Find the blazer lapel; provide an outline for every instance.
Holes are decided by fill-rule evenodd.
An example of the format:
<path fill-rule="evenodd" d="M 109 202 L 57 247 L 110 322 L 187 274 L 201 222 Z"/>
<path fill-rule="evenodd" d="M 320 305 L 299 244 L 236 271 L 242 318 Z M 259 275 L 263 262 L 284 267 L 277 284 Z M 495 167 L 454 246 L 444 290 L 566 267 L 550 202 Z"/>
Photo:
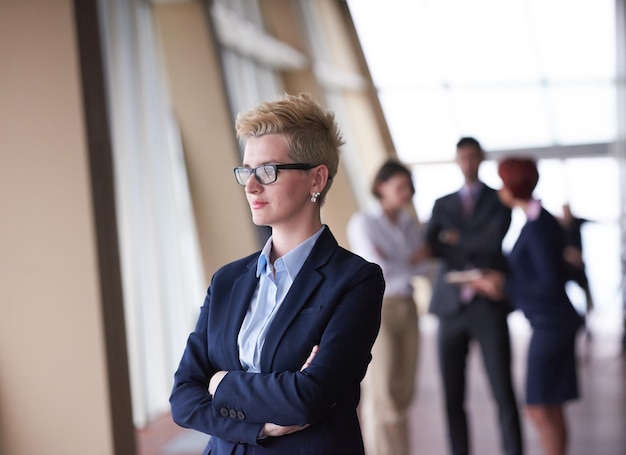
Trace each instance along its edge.
<path fill-rule="evenodd" d="M 464 218 L 464 211 L 462 198 L 461 191 L 457 191 L 455 195 L 457 195 L 456 196 L 452 201 L 454 205 L 449 207 L 452 209 L 452 212 L 457 219 L 463 220 Z"/>
<path fill-rule="evenodd" d="M 311 252 L 308 258 L 299 272 L 276 315 L 267 334 L 261 357 L 261 372 L 270 372 L 277 347 L 292 322 L 305 304 L 309 302 L 311 294 L 321 285 L 325 278 L 319 269 L 326 264 L 338 245 L 334 237 L 327 227 L 326 227 Z"/>
<path fill-rule="evenodd" d="M 233 282 L 232 291 L 228 305 L 227 316 L 225 323 L 224 338 L 224 344 L 228 361 L 230 362 L 229 369 L 234 370 L 238 370 L 242 368 L 239 360 L 239 350 L 237 342 L 237 338 L 258 281 L 256 274 L 257 255 L 255 258 L 248 266 L 248 272 L 236 278 Z"/>

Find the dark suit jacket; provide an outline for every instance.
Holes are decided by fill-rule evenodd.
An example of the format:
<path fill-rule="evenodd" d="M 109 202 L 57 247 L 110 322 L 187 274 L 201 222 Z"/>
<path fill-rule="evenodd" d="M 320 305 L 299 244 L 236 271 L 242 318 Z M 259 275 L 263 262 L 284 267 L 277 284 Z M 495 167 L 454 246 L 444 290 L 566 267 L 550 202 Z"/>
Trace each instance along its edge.
<path fill-rule="evenodd" d="M 259 252 L 225 266 L 215 273 L 194 332 L 190 336 L 177 372 L 170 401 L 173 419 L 180 425 L 213 435 L 205 453 L 218 454 L 242 453 L 251 454 L 329 454 L 340 453 L 363 454 L 363 446 L 356 410 L 359 401 L 361 381 L 371 358 L 370 350 L 379 331 L 384 283 L 381 268 L 339 247 L 327 226 L 294 281 L 270 328 L 261 356 L 261 374 L 243 372 L 239 359 L 237 337 L 258 280 L 255 275 Z M 257 440 L 257 436 L 265 422 L 287 425 L 312 424 L 309 428 L 286 436 Z M 212 375 L 219 370 L 229 370 L 212 398 L 207 391 L 207 385 Z M 311 365 L 303 372 L 299 371 L 316 343 L 320 348 Z"/>
<path fill-rule="evenodd" d="M 507 293 L 512 296 L 514 306 L 523 311 L 533 327 L 577 327 L 580 323 L 580 318 L 570 302 L 565 290 L 566 274 L 563 256 L 564 238 L 560 225 L 552 215 L 542 208 L 539 217 L 525 224 L 508 258 L 510 273 L 506 283 Z"/>
<path fill-rule="evenodd" d="M 459 286 L 445 282 L 444 276 L 448 271 L 475 268 L 486 268 L 505 271 L 506 265 L 502 252 L 502 241 L 511 223 L 511 211 L 501 203 L 495 190 L 483 184 L 478 196 L 472 215 L 468 218 L 464 218 L 460 193 L 456 192 L 440 198 L 435 202 L 426 233 L 427 241 L 434 256 L 442 261 L 431 299 L 430 312 L 440 316 L 453 315 L 460 309 Z M 455 229 L 461 234 L 458 243 L 454 245 L 449 245 L 443 242 L 441 236 L 442 231 Z M 510 311 L 510 306 L 504 302 L 496 302 L 500 307 Z M 483 296 L 477 298 L 487 300 Z"/>

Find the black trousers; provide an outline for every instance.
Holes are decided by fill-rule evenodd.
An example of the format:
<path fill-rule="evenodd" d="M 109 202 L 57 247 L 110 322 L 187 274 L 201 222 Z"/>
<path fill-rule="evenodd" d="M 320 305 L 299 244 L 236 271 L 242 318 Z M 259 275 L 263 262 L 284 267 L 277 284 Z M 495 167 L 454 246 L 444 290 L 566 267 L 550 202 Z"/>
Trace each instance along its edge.
<path fill-rule="evenodd" d="M 477 298 L 465 305 L 454 315 L 440 318 L 438 337 L 439 362 L 445 397 L 445 402 L 451 453 L 455 455 L 468 455 L 470 451 L 470 443 L 466 413 L 464 408 L 466 384 L 466 362 L 470 343 L 473 339 L 479 344 L 492 393 L 498 408 L 498 417 L 502 443 L 503 453 L 509 455 L 522 455 L 522 440 L 518 407 L 512 385 L 511 368 L 511 354 L 509 333 L 507 321 L 507 311 L 496 303 Z"/>

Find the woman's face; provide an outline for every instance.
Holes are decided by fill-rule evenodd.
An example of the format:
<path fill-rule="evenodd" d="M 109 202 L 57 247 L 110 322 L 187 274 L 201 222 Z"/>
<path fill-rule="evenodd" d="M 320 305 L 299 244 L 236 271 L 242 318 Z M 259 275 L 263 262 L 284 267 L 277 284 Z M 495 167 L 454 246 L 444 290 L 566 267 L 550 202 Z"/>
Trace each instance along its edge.
<path fill-rule="evenodd" d="M 315 188 L 314 170 L 307 171 L 297 170 L 278 170 L 277 179 L 273 184 L 261 185 L 252 174 L 244 188 L 251 210 L 253 222 L 257 225 L 263 225 L 270 226 L 274 229 L 283 227 L 292 228 L 311 219 L 311 212 L 318 209 L 319 203 L 311 203 L 311 193 L 319 190 Z M 247 141 L 244 152 L 243 166 L 253 168 L 265 164 L 286 164 L 295 162 L 288 156 L 288 143 L 286 138 L 279 134 L 251 138 Z"/>
<path fill-rule="evenodd" d="M 398 210 L 407 206 L 412 200 L 413 195 L 410 177 L 402 172 L 394 175 L 386 181 L 379 183 L 377 188 L 380 196 L 381 204 L 385 207 L 394 210 Z"/>

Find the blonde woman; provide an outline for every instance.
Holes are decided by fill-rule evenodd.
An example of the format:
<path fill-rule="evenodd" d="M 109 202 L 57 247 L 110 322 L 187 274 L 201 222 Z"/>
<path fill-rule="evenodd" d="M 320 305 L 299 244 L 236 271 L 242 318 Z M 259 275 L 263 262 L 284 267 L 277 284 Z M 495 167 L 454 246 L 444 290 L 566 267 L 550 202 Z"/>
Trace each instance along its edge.
<path fill-rule="evenodd" d="M 378 332 L 384 283 L 380 268 L 339 247 L 328 226 L 322 225 L 320 211 L 337 171 L 342 140 L 332 113 L 325 111 L 310 96 L 302 94 L 264 103 L 237 118 L 237 135 L 245 146 L 242 166 L 234 169 L 235 180 L 244 188 L 255 225 L 271 226 L 272 234 L 261 251 L 222 267 L 213 277 L 195 329 L 190 336 L 177 372 L 170 401 L 174 420 L 179 424 L 211 435 L 205 454 L 219 455 L 232 454 L 273 455 L 296 454 L 362 454 L 364 450 L 357 415 L 360 385 L 371 357 L 370 351 Z"/>

